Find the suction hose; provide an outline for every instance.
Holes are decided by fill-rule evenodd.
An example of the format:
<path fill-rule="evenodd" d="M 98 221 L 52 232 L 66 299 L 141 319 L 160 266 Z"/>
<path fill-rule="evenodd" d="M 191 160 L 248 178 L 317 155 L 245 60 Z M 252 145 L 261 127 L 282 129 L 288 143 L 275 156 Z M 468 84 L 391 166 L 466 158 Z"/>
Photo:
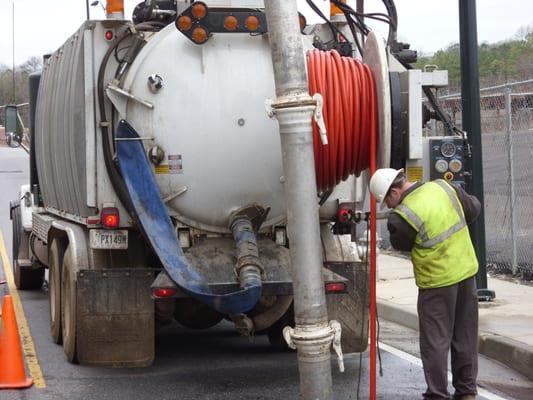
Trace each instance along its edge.
<path fill-rule="evenodd" d="M 231 220 L 230 229 L 233 235 L 235 241 L 237 256 L 236 274 L 243 289 L 254 286 L 261 286 L 261 278 L 262 268 L 260 263 L 256 238 L 251 221 L 245 217 L 241 216 Z"/>

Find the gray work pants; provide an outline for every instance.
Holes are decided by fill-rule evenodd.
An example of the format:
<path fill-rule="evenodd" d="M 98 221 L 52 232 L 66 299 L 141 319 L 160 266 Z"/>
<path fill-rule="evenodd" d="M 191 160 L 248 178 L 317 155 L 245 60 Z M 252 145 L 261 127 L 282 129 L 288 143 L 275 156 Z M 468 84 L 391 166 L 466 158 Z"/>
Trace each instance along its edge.
<path fill-rule="evenodd" d="M 418 304 L 420 343 L 420 348 L 427 388 L 424 399 L 449 399 L 447 373 L 448 352 L 451 348 L 452 382 L 455 389 L 454 397 L 477 393 L 476 381 L 478 366 L 477 354 L 478 346 L 478 301 L 476 291 L 475 276 L 458 283 L 447 287 L 428 289 L 419 289 Z"/>

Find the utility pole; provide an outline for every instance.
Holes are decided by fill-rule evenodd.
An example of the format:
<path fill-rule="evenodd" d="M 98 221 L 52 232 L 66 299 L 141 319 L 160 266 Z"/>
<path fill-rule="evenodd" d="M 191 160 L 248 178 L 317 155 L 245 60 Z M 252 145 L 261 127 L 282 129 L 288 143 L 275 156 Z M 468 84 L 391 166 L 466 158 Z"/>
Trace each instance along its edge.
<path fill-rule="evenodd" d="M 297 349 L 298 364 L 300 376 L 300 400 L 330 400 L 332 396 L 332 385 L 330 357 L 330 346 L 334 340 L 338 345 L 333 347 L 343 359 L 340 349 L 340 325 L 334 321 L 328 322 L 323 277 L 316 180 L 313 149 L 312 119 L 317 103 L 309 96 L 302 38 L 298 21 L 296 0 L 267 0 L 265 4 L 277 97 L 272 105 L 272 115 L 278 119 L 281 140 L 290 245 L 291 269 L 293 284 L 295 319 L 295 328 L 285 327 L 284 336 L 290 346 Z"/>
<path fill-rule="evenodd" d="M 13 0 L 12 5 L 12 103 L 16 105 L 16 85 L 15 78 L 16 80 L 15 67 L 15 4 L 14 0 Z"/>
<path fill-rule="evenodd" d="M 89 0 L 86 0 L 86 19 L 89 20 L 90 18 Z"/>
<path fill-rule="evenodd" d="M 483 176 L 482 149 L 482 143 L 480 119 L 480 102 L 477 33 L 476 0 L 458 0 L 459 5 L 461 76 L 462 112 L 463 130 L 467 132 L 469 143 L 472 149 L 472 155 L 469 161 L 468 169 L 471 175 L 467 181 L 467 190 L 478 198 L 481 204 L 481 214 L 470 227 L 470 233 L 477 256 L 479 265 L 479 269 L 476 279 L 479 300 L 491 300 L 495 298 L 495 293 L 487 288 L 486 255 Z"/>

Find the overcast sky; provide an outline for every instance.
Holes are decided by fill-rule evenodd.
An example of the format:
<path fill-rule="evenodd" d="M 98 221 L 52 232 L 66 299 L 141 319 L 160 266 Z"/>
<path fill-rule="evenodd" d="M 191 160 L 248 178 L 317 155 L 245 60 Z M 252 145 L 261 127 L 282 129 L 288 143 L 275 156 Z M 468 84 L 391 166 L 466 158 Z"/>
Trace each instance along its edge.
<path fill-rule="evenodd" d="M 12 64 L 12 5 L 15 1 L 15 64 L 20 64 L 32 56 L 40 56 L 58 48 L 70 34 L 74 32 L 86 17 L 85 0 L 0 0 L 0 63 L 8 65 Z M 411 48 L 427 53 L 431 53 L 459 40 L 458 15 L 458 0 L 395 0 L 399 19 L 399 39 L 411 43 Z M 533 0 L 477 0 L 478 32 L 479 43 L 486 41 L 490 43 L 513 38 L 520 27 L 533 24 Z M 366 12 L 385 12 L 380 0 L 366 0 L 365 4 Z M 130 19 L 132 10 L 139 0 L 125 0 L 126 14 Z M 91 7 L 91 18 L 103 18 L 103 13 L 101 7 Z M 375 29 L 386 36 L 386 28 L 375 25 Z"/>

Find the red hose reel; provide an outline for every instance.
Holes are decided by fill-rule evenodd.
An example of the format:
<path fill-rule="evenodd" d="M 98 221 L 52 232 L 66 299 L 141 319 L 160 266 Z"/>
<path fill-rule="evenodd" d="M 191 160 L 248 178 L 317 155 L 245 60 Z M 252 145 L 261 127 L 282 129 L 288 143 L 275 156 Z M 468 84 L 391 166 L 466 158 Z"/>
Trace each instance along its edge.
<path fill-rule="evenodd" d="M 370 138 L 378 138 L 377 100 L 374 79 L 369 67 L 358 60 L 353 58 L 340 56 L 336 50 L 328 51 L 312 50 L 307 53 L 309 89 L 310 94 L 320 93 L 324 100 L 323 114 L 328 138 L 328 145 L 322 145 L 317 125 L 313 122 L 314 149 L 316 176 L 318 191 L 322 192 L 333 189 L 337 184 L 346 179 L 352 174 L 358 175 L 370 166 Z"/>

